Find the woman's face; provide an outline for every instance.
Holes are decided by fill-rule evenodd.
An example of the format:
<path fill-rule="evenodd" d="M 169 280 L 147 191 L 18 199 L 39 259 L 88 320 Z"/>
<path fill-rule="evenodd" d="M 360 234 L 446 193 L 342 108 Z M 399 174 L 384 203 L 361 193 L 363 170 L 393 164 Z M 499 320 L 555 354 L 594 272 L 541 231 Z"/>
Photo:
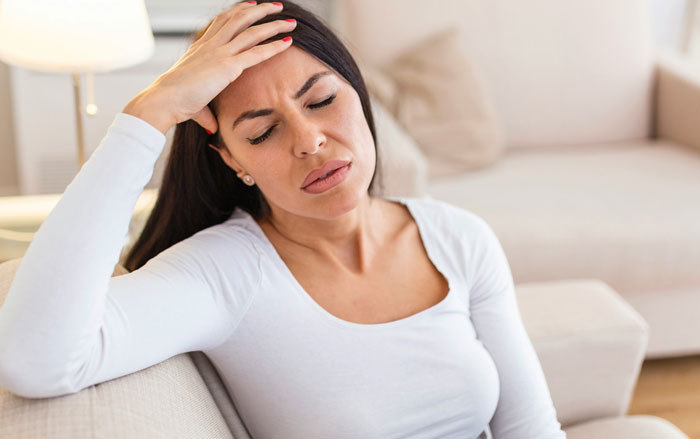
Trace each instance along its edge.
<path fill-rule="evenodd" d="M 259 64 L 247 69 L 216 97 L 217 118 L 220 133 L 227 147 L 227 152 L 221 152 L 222 159 L 241 177 L 249 173 L 261 190 L 275 215 L 288 213 L 320 219 L 330 219 L 354 209 L 367 194 L 376 163 L 374 142 L 362 109 L 358 94 L 346 80 L 325 64 L 296 46 L 291 47 Z M 302 189 L 302 184 L 309 173 L 330 161 L 339 159 L 351 161 L 345 180 L 324 192 L 313 194 Z M 313 77 L 317 79 L 309 86 L 308 80 Z M 239 118 L 245 112 L 249 117 Z"/>

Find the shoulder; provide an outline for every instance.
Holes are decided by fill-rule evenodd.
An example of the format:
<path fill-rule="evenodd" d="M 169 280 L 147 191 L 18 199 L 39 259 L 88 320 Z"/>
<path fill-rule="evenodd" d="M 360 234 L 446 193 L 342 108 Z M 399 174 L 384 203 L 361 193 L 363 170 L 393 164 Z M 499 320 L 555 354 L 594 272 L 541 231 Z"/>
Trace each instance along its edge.
<path fill-rule="evenodd" d="M 471 210 L 432 198 L 413 198 L 408 200 L 422 219 L 423 223 L 440 246 L 448 254 L 467 265 L 474 265 L 489 255 L 503 251 L 500 241 L 494 230 L 483 217 Z"/>
<path fill-rule="evenodd" d="M 407 202 L 411 204 L 426 222 L 429 226 L 453 237 L 472 238 L 487 234 L 493 231 L 488 224 L 480 215 L 468 209 L 437 199 L 430 197 L 422 198 L 404 198 Z"/>
<path fill-rule="evenodd" d="M 246 226 L 230 219 L 220 223 L 203 229 L 169 247 L 148 261 L 142 269 L 163 273 L 173 272 L 185 273 L 204 282 L 226 297 L 237 297 L 237 301 L 247 300 L 241 295 L 250 295 L 259 289 L 263 279 L 262 257 L 259 244 L 254 234 Z"/>
<path fill-rule="evenodd" d="M 189 245 L 205 251 L 215 256 L 233 255 L 241 257 L 258 257 L 261 251 L 260 246 L 260 239 L 250 226 L 247 221 L 239 217 L 232 217 L 227 220 L 199 231 L 183 241 Z"/>
<path fill-rule="evenodd" d="M 240 217 L 232 217 L 223 222 L 203 229 L 167 248 L 150 261 L 161 260 L 186 264 L 190 266 L 198 266 L 202 269 L 220 267 L 228 272 L 236 271 L 236 267 L 253 272 L 259 271 L 261 254 L 259 239 Z"/>

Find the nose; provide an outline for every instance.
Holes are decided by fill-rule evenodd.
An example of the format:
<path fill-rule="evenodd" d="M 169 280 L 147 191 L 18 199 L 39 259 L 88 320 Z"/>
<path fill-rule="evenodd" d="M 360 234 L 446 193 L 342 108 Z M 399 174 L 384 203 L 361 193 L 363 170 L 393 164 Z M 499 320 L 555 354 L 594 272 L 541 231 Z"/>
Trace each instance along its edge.
<path fill-rule="evenodd" d="M 303 116 L 299 116 L 294 122 L 294 152 L 295 156 L 302 158 L 308 155 L 317 153 L 321 147 L 325 146 L 327 140 L 325 135 L 322 130 L 320 125 L 312 120 Z"/>

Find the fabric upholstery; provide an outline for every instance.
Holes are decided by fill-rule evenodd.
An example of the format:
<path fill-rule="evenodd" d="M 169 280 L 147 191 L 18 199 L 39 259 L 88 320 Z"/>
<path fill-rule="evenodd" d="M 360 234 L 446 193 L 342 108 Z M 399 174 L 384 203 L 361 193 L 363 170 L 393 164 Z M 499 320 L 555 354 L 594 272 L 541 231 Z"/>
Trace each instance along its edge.
<path fill-rule="evenodd" d="M 414 139 L 427 157 L 430 177 L 442 176 L 482 168 L 496 161 L 504 151 L 503 134 L 481 80 L 475 72 L 459 47 L 459 31 L 453 27 L 431 36 L 383 67 L 368 68 L 363 72 L 369 88 L 396 118 L 408 135 Z"/>
<path fill-rule="evenodd" d="M 505 129 L 507 148 L 565 146 L 645 138 L 649 135 L 652 104 L 653 48 L 646 2 L 635 0 L 607 1 L 603 0 L 585 1 L 538 0 L 534 2 L 513 2 L 509 0 L 443 0 L 437 5 L 420 0 L 338 0 L 332 24 L 365 63 L 379 65 L 392 60 L 430 35 L 451 26 L 458 27 L 467 59 L 479 70 Z"/>
<path fill-rule="evenodd" d="M 628 294 L 625 298 L 644 318 L 651 328 L 649 346 L 646 353 L 645 359 L 657 359 L 698 354 L 698 334 L 700 334 L 700 323 L 697 310 L 700 309 L 700 287 L 692 284 L 686 287 L 670 288 L 648 292 Z"/>
<path fill-rule="evenodd" d="M 207 389 L 188 355 L 183 354 L 134 374 L 93 386 L 75 394 L 60 397 L 43 399 L 27 399 L 13 395 L 7 390 L 0 388 L 0 437 L 15 438 L 23 437 L 52 439 L 99 438 L 233 438 Z"/>
<path fill-rule="evenodd" d="M 196 352 L 191 352 L 190 355 L 197 369 L 207 386 L 230 431 L 232 432 L 235 439 L 251 439 L 251 436 L 241 419 L 235 406 L 216 368 L 213 364 L 203 352 L 198 351 Z"/>
<path fill-rule="evenodd" d="M 619 439 L 623 438 L 636 439 L 688 439 L 688 436 L 668 421 L 658 417 L 645 415 L 634 415 L 623 417 L 614 417 L 596 420 L 565 428 L 567 435 L 567 439 Z"/>
<path fill-rule="evenodd" d="M 571 280 L 516 284 L 516 290 L 519 308 L 523 317 L 523 323 L 532 341 L 545 374 L 560 423 L 564 426 L 608 416 L 621 416 L 627 413 L 640 370 L 649 336 L 648 325 L 638 313 L 605 283 L 594 279 L 573 279 Z"/>
<path fill-rule="evenodd" d="M 665 52 L 660 52 L 657 59 L 656 82 L 656 95 L 657 107 L 655 123 L 655 135 L 670 140 L 700 149 L 700 121 L 697 117 L 700 113 L 700 76 L 698 66 L 691 65 L 687 60 L 678 55 Z"/>
<path fill-rule="evenodd" d="M 182 354 L 138 372 L 89 387 L 77 393 L 54 398 L 30 399 L 19 397 L 0 387 L 0 437 L 14 438 L 18 437 L 55 439 L 94 438 L 193 438 L 234 438 L 209 391 L 188 353 Z M 19 258 L 0 264 L 0 305 L 3 303 L 15 273 L 21 262 Z M 123 273 L 123 267 L 116 266 L 115 273 Z"/>

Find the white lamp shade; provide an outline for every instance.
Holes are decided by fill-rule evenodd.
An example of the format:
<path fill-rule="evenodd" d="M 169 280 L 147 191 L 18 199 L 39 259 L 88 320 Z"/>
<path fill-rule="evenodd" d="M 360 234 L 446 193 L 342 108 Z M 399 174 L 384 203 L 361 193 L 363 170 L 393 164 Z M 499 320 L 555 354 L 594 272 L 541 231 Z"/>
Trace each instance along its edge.
<path fill-rule="evenodd" d="M 103 72 L 130 66 L 147 60 L 153 53 L 154 41 L 145 5 L 143 0 L 0 0 L 0 59 L 7 63 L 31 69 L 53 72 Z"/>

